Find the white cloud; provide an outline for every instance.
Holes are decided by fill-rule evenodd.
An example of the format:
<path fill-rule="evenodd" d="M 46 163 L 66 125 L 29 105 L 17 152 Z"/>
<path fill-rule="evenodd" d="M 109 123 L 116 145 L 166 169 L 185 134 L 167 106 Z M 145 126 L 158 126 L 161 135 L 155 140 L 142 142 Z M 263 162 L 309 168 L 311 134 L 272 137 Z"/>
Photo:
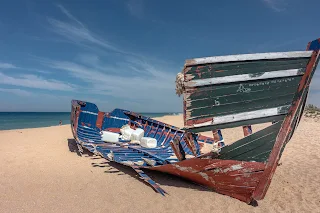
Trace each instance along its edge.
<path fill-rule="evenodd" d="M 135 59 L 127 60 L 122 64 L 115 65 L 116 72 L 114 72 L 113 68 L 106 68 L 102 70 L 97 69 L 96 67 L 101 67 L 99 60 L 88 60 L 91 62 L 85 65 L 69 61 L 62 61 L 43 59 L 39 59 L 42 64 L 58 70 L 62 73 L 69 75 L 80 80 L 83 86 L 78 88 L 80 93 L 101 95 L 101 100 L 108 100 L 108 95 L 116 98 L 118 105 L 114 107 L 126 108 L 133 110 L 135 109 L 145 111 L 166 111 L 179 110 L 181 101 L 175 94 L 175 74 L 157 70 L 151 65 L 144 61 Z M 140 104 L 126 104 L 124 103 L 135 102 Z M 91 99 L 87 101 L 92 101 Z"/>
<path fill-rule="evenodd" d="M 262 0 L 266 5 L 274 11 L 277 12 L 281 12 L 285 10 L 286 8 L 285 9 L 286 4 L 286 0 Z"/>
<path fill-rule="evenodd" d="M 111 51 L 107 63 L 103 63 L 99 56 L 91 54 L 80 54 L 75 58 L 77 62 L 69 60 L 54 60 L 37 58 L 39 61 L 48 67 L 63 71 L 74 78 L 81 80 L 87 89 L 83 90 L 84 92 L 112 96 L 119 99 L 135 101 L 149 104 L 144 104 L 145 108 L 152 107 L 157 107 L 157 110 L 166 107 L 166 110 L 170 111 L 169 107 L 177 108 L 177 102 L 179 99 L 175 94 L 175 77 L 176 73 L 169 72 L 157 59 L 151 59 L 150 56 L 146 57 L 123 49 L 105 39 L 101 39 L 101 37 L 92 32 L 81 22 L 67 10 L 63 7 L 58 8 L 70 19 L 67 21 L 60 21 L 51 17 L 48 20 L 52 28 L 51 30 L 56 33 L 71 41 L 76 41 L 76 44 L 82 46 L 87 45 L 92 46 L 96 46 L 104 50 Z M 133 1 L 129 3 L 132 12 L 140 10 L 139 8 L 135 8 L 137 2 Z M 168 103 L 163 106 L 164 102 Z"/>
<path fill-rule="evenodd" d="M 72 76 L 90 84 L 92 89 L 95 93 L 108 94 L 119 97 L 119 96 L 127 98 L 137 97 L 141 98 L 146 96 L 146 90 L 154 92 L 158 95 L 162 94 L 164 95 L 171 89 L 174 95 L 174 85 L 175 75 L 170 73 L 166 73 L 158 71 L 151 65 L 142 61 L 127 62 L 126 66 L 117 66 L 117 73 L 125 72 L 129 74 L 119 76 L 111 70 L 104 70 L 107 72 L 103 72 L 96 69 L 93 67 L 99 67 L 99 65 L 89 67 L 72 62 L 66 61 L 59 61 L 47 60 L 43 62 L 51 68 L 67 71 Z M 136 72 L 138 70 L 140 75 L 132 76 L 132 72 Z M 152 98 L 152 94 L 150 98 Z"/>
<path fill-rule="evenodd" d="M 19 89 L 12 89 L 4 88 L 0 88 L 0 92 L 4 92 L 9 93 L 20 96 L 32 96 L 32 93 L 25 90 Z"/>
<path fill-rule="evenodd" d="M 69 17 L 69 19 L 73 20 L 75 22 L 79 25 L 83 27 L 85 26 L 70 13 L 69 12 L 69 11 L 65 9 L 62 5 L 59 4 L 59 5 L 56 6 L 59 7 L 59 8 L 63 13 Z"/>
<path fill-rule="evenodd" d="M 14 64 L 8 63 L 6 63 L 0 62 L 0 69 L 13 69 L 17 68 Z"/>
<path fill-rule="evenodd" d="M 59 9 L 69 18 L 70 22 L 66 22 L 62 21 L 52 18 L 48 18 L 48 21 L 52 28 L 50 29 L 54 32 L 64 37 L 70 41 L 74 43 L 80 43 L 82 42 L 94 44 L 105 49 L 125 54 L 131 54 L 128 52 L 126 52 L 115 46 L 109 42 L 104 39 L 101 38 L 93 33 L 81 22 L 72 15 L 67 9 L 60 5 L 59 4 Z"/>
<path fill-rule="evenodd" d="M 0 84 L 19 86 L 33 88 L 43 89 L 50 90 L 71 91 L 75 89 L 75 86 L 69 83 L 66 83 L 52 79 L 46 79 L 39 77 L 35 75 L 21 75 L 18 77 L 14 77 L 6 75 L 0 72 Z"/>

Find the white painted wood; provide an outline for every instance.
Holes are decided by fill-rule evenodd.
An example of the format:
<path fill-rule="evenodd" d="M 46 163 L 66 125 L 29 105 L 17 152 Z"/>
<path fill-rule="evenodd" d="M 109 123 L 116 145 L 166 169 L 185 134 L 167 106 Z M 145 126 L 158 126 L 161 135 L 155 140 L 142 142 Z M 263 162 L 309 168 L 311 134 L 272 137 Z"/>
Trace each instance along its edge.
<path fill-rule="evenodd" d="M 87 111 L 80 111 L 83 113 L 95 115 L 99 115 L 98 114 L 93 112 Z"/>
<path fill-rule="evenodd" d="M 288 52 L 281 52 L 263 53 L 247 54 L 233 55 L 221 56 L 207 57 L 190 59 L 186 60 L 185 66 L 189 66 L 203 64 L 211 63 L 230 62 L 242 61 L 257 60 L 263 60 L 268 59 L 266 60 L 275 59 L 281 59 L 294 58 L 307 57 L 311 57 L 312 53 L 312 51 L 292 51 Z"/>
<path fill-rule="evenodd" d="M 109 118 L 117 119 L 120 120 L 129 121 L 129 119 L 122 118 L 111 116 Z"/>
<path fill-rule="evenodd" d="M 129 121 L 129 119 L 121 118 L 113 116 L 109 116 L 109 118 L 111 118 L 119 120 Z M 80 111 L 83 113 L 95 115 L 98 115 L 98 113 L 96 113 L 88 111 Z"/>
<path fill-rule="evenodd" d="M 226 83 L 237 82 L 255 80 L 263 79 L 276 78 L 283 77 L 294 76 L 298 75 L 301 69 L 290 69 L 288 70 L 283 70 L 268 72 L 266 72 L 259 76 L 254 76 L 251 74 L 245 74 L 228 76 L 212 78 L 202 79 L 193 80 L 185 83 L 184 85 L 187 87 L 193 87 L 209 85 L 220 84 Z"/>
<path fill-rule="evenodd" d="M 260 118 L 272 116 L 280 115 L 280 109 L 284 107 L 289 107 L 292 105 L 286 105 L 284 106 L 266 109 L 257 110 L 253 111 L 245 112 L 234 114 L 229 115 L 219 116 L 214 117 L 212 121 L 210 121 L 198 124 L 194 124 L 193 127 L 200 127 L 204 126 L 220 124 L 233 122 L 247 120 Z"/>

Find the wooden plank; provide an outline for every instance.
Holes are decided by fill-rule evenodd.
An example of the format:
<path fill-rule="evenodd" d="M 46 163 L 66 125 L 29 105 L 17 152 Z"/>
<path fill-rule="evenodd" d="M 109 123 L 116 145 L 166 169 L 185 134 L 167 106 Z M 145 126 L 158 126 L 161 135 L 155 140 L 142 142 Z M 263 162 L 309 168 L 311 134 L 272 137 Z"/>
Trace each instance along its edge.
<path fill-rule="evenodd" d="M 269 141 L 276 138 L 277 133 L 278 133 L 281 126 L 282 122 L 280 121 L 268 127 L 248 136 L 237 141 L 230 145 L 223 147 L 221 150 L 219 158 L 222 159 L 227 159 L 237 155 L 240 154 L 244 153 L 257 147 L 267 141 Z"/>
<path fill-rule="evenodd" d="M 217 77 L 222 77 L 234 75 L 246 74 L 250 74 L 255 75 L 267 72 L 280 70 L 299 69 L 304 69 L 308 62 L 309 58 L 293 58 L 295 59 L 275 60 L 266 60 L 238 62 L 222 63 L 201 65 L 197 66 L 188 67 L 184 69 L 185 77 L 184 81 L 188 81 L 193 80 L 210 78 Z"/>
<path fill-rule="evenodd" d="M 208 109 L 211 113 L 216 115 L 220 115 L 219 111 L 220 112 L 224 112 L 220 114 L 228 114 L 229 111 L 242 112 L 237 110 L 243 106 L 253 102 L 252 108 L 254 106 L 264 105 L 263 101 L 267 101 L 271 99 L 278 99 L 274 102 L 278 102 L 280 106 L 288 101 L 292 101 L 294 93 L 290 87 L 288 90 L 278 90 L 280 91 L 273 90 L 269 90 L 253 93 L 244 93 L 240 94 L 228 95 L 214 99 L 207 99 L 190 102 L 186 101 L 188 106 L 186 110 L 187 114 L 191 112 L 190 116 L 197 116 L 193 112 L 198 111 L 196 110 L 201 110 L 199 114 L 201 115 L 206 113 L 206 111 L 202 111 Z M 262 103 L 255 103 L 260 101 Z"/>
<path fill-rule="evenodd" d="M 101 129 L 105 113 L 100 111 L 99 110 L 96 122 L 96 127 L 100 129 Z"/>
<path fill-rule="evenodd" d="M 259 75 L 244 74 L 238 75 L 220 77 L 216 77 L 203 79 L 193 80 L 184 83 L 185 88 L 186 87 L 197 87 L 210 85 L 221 84 L 236 82 L 250 81 L 257 80 L 286 77 L 301 75 L 304 73 L 304 69 L 292 69 L 288 70 L 281 70 L 269 72 L 265 72 Z"/>
<path fill-rule="evenodd" d="M 186 113 L 188 116 L 187 120 L 190 120 L 202 118 L 207 118 L 215 116 L 216 117 L 226 116 L 232 114 L 238 114 L 243 113 L 249 111 L 260 110 L 279 107 L 289 105 L 291 104 L 294 94 L 287 94 L 282 96 L 276 96 L 274 97 L 270 96 L 266 98 L 256 99 L 227 104 L 216 106 L 215 105 L 211 106 L 202 107 L 194 109 L 187 110 Z"/>
<path fill-rule="evenodd" d="M 207 57 L 190 59 L 186 60 L 185 65 L 185 66 L 189 66 L 202 64 L 215 63 L 227 62 L 238 61 L 262 60 L 282 59 L 289 58 L 294 58 L 309 57 L 312 55 L 312 51 L 292 51 L 290 52 L 281 52 L 265 53 L 245 54 L 235 55 L 221 56 Z"/>
<path fill-rule="evenodd" d="M 247 126 L 242 126 L 244 135 L 245 137 L 251 134 L 252 134 L 252 126 L 250 125 L 245 125 Z"/>
<path fill-rule="evenodd" d="M 234 122 L 230 123 L 225 123 L 213 125 L 209 125 L 200 127 L 195 127 L 185 128 L 186 130 L 194 133 L 210 131 L 213 129 L 223 129 L 236 127 L 246 125 L 252 125 L 257 124 L 270 122 L 282 120 L 284 119 L 285 115 L 279 115 L 277 116 L 273 116 L 260 118 L 256 119 L 252 119 L 241 121 Z"/>
<path fill-rule="evenodd" d="M 232 114 L 221 116 L 212 117 L 211 120 L 200 123 L 192 123 L 195 121 L 190 120 L 188 126 L 199 127 L 210 125 L 226 123 L 234 122 L 238 121 L 254 119 L 266 117 L 279 115 L 284 114 L 286 114 L 290 106 L 291 105 L 283 105 L 285 106 L 262 109 Z"/>
<path fill-rule="evenodd" d="M 186 90 L 184 94 L 184 100 L 189 101 L 195 101 L 205 99 L 218 98 L 222 96 L 237 94 L 244 93 L 251 93 L 260 92 L 266 90 L 285 90 L 289 92 L 290 90 L 296 91 L 296 86 L 300 83 L 301 76 L 297 76 L 293 77 L 288 77 L 277 79 L 272 79 L 262 80 L 251 82 L 234 83 L 226 85 L 213 85 L 205 87 L 194 88 L 190 90 Z"/>
<path fill-rule="evenodd" d="M 175 154 L 178 160 L 181 161 L 186 159 L 185 157 L 185 153 L 183 149 L 179 140 L 178 139 L 174 139 L 174 140 L 170 142 L 171 147 Z"/>
<path fill-rule="evenodd" d="M 239 114 L 248 112 L 261 110 L 259 112 L 266 113 L 266 116 L 270 116 L 268 111 L 264 112 L 263 110 L 266 109 L 276 108 L 290 105 L 294 94 L 289 94 L 287 95 L 273 98 L 271 97 L 263 99 L 259 99 L 247 101 L 240 102 L 235 104 L 229 104 L 218 106 L 214 106 L 189 110 L 186 112 L 189 117 L 187 121 L 196 119 L 200 119 L 214 117 L 214 120 L 218 120 L 225 119 L 230 120 L 230 115 L 232 118 L 234 114 L 238 115 Z M 270 115 L 279 115 L 278 110 L 276 114 L 274 112 Z M 246 119 L 245 117 L 241 116 L 240 120 Z M 223 116 L 229 116 L 229 117 L 223 119 Z M 255 114 L 251 116 L 256 116 Z"/>
<path fill-rule="evenodd" d="M 304 75 L 301 80 L 292 105 L 286 118 L 284 121 L 276 140 L 274 147 L 269 157 L 268 162 L 266 165 L 266 168 L 262 177 L 256 189 L 253 193 L 252 197 L 257 200 L 263 199 L 271 182 L 274 173 L 277 167 L 281 152 L 283 149 L 289 137 L 291 131 L 292 131 L 291 127 L 300 105 L 303 104 L 302 96 L 306 93 L 319 60 L 319 50 L 314 51 L 306 69 L 306 73 Z"/>

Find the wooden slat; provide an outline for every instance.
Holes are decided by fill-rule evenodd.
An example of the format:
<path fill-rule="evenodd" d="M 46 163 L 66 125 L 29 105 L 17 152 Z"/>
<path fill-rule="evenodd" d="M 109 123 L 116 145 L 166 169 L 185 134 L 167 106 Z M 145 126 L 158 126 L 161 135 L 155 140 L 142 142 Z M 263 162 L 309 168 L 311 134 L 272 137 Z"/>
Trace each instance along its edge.
<path fill-rule="evenodd" d="M 185 77 L 185 82 L 192 80 L 212 78 L 223 77 L 228 76 L 245 74 L 258 75 L 262 73 L 280 70 L 300 69 L 304 70 L 308 62 L 309 58 L 293 58 L 295 59 L 275 60 L 266 60 L 238 62 L 231 62 L 210 64 L 188 67 L 184 69 Z"/>
<path fill-rule="evenodd" d="M 217 77 L 203 79 L 193 80 L 184 83 L 185 87 L 197 87 L 210 85 L 221 84 L 236 82 L 250 81 L 266 79 L 278 78 L 285 77 L 301 75 L 304 73 L 304 70 L 298 69 L 292 69 L 288 70 L 281 70 L 269 72 L 265 72 L 260 74 L 255 75 L 247 74 L 235 75 L 231 76 Z"/>
<path fill-rule="evenodd" d="M 214 105 L 195 108 L 186 110 L 186 115 L 188 115 L 187 120 L 202 118 L 206 118 L 216 116 L 220 116 L 239 113 L 270 108 L 278 107 L 291 104 L 294 93 L 284 94 L 280 93 L 280 95 L 268 95 L 267 97 L 263 97 L 259 98 L 232 102 L 227 104 Z"/>
<path fill-rule="evenodd" d="M 219 159 L 234 159 L 242 161 L 250 161 L 252 157 L 264 152 L 271 150 L 275 141 L 277 135 L 281 126 L 282 122 L 278 122 L 266 128 L 248 136 L 228 146 L 222 147 L 220 154 Z M 256 159 L 256 161 L 263 162 L 268 158 L 262 158 L 260 159 Z"/>
<path fill-rule="evenodd" d="M 293 58 L 310 57 L 312 53 L 312 51 L 293 51 L 289 52 L 283 52 L 263 53 L 248 54 L 234 55 L 223 56 L 207 57 L 190 59 L 186 60 L 185 66 L 189 66 L 202 64 L 215 63 L 227 62 L 238 61 L 262 60 L 282 59 L 287 58 Z"/>
<path fill-rule="evenodd" d="M 273 116 L 260 118 L 256 119 L 252 119 L 241 121 L 234 122 L 230 123 L 226 123 L 213 125 L 209 125 L 200 127 L 193 127 L 189 128 L 185 127 L 185 129 L 189 131 L 194 133 L 210 131 L 213 129 L 223 129 L 236 127 L 246 125 L 252 125 L 257 124 L 270 122 L 282 120 L 284 119 L 285 115 L 279 115 L 277 116 Z"/>
<path fill-rule="evenodd" d="M 248 92 L 244 92 L 236 93 L 236 92 L 229 94 L 217 96 L 214 96 L 214 92 L 210 93 L 213 95 L 210 97 L 206 97 L 203 95 L 204 98 L 195 100 L 194 99 L 189 101 L 189 100 L 186 101 L 187 109 L 188 110 L 199 108 L 203 108 L 209 106 L 222 106 L 228 104 L 236 104 L 247 101 L 251 101 L 269 98 L 272 97 L 276 98 L 278 96 L 283 96 L 289 94 L 294 94 L 294 90 L 298 87 L 297 86 L 296 84 L 295 87 L 281 87 L 267 88 L 264 90 L 257 90 Z"/>
<path fill-rule="evenodd" d="M 259 94 L 255 92 L 260 92 L 266 90 L 282 90 L 295 91 L 296 88 L 292 88 L 298 85 L 301 78 L 301 76 L 296 76 L 294 77 L 288 77 L 276 79 L 272 79 L 262 80 L 251 82 L 236 83 L 225 85 L 213 85 L 205 87 L 194 88 L 189 90 L 187 88 L 184 94 L 184 100 L 189 101 L 195 101 L 204 99 L 217 98 L 223 96 L 244 93 L 252 93 Z"/>
<path fill-rule="evenodd" d="M 210 125 L 228 123 L 247 120 L 273 116 L 279 115 L 287 113 L 290 106 L 291 105 L 283 105 L 285 106 L 271 108 L 256 110 L 239 113 L 225 115 L 223 116 L 219 116 L 202 119 L 194 120 L 187 121 L 188 128 L 189 127 L 200 127 Z"/>

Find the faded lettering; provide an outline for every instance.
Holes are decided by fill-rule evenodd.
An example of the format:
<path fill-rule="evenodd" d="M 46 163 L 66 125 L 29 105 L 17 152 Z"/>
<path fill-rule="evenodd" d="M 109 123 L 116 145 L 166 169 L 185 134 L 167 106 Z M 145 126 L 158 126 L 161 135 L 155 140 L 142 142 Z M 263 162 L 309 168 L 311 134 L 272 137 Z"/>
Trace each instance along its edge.
<path fill-rule="evenodd" d="M 254 86 L 262 86 L 266 85 L 280 83 L 289 82 L 295 79 L 293 78 L 286 78 L 284 79 L 277 79 L 269 81 L 263 82 L 251 83 L 250 82 L 249 87 Z M 240 84 L 239 89 L 240 87 L 243 84 Z"/>
<path fill-rule="evenodd" d="M 251 90 L 251 88 L 246 88 L 242 85 L 244 84 L 240 84 L 238 89 L 237 92 L 249 93 Z"/>

